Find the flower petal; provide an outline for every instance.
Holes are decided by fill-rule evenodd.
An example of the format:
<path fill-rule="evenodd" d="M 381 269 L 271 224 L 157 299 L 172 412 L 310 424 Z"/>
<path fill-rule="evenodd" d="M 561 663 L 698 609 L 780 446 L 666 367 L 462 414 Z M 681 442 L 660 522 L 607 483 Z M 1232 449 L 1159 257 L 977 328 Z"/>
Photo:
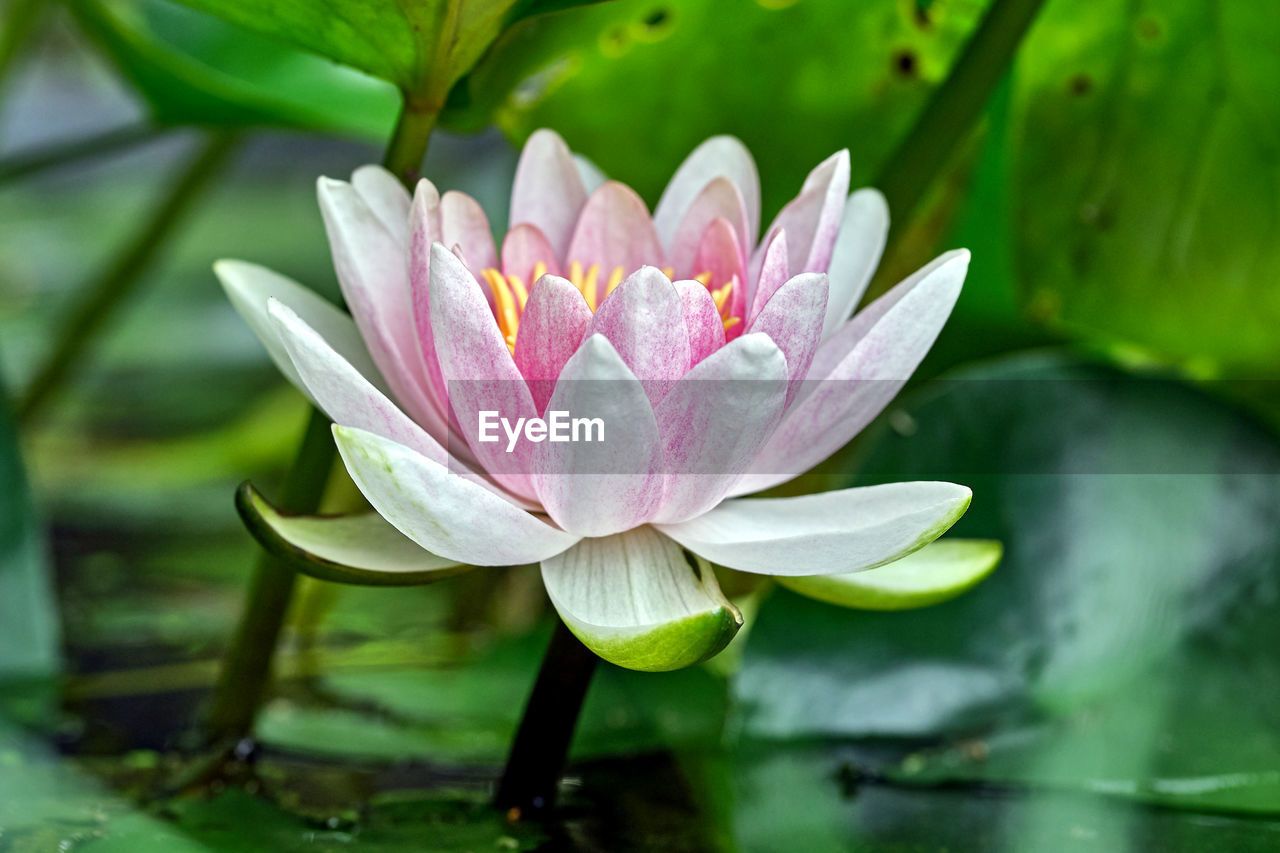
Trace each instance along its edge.
<path fill-rule="evenodd" d="M 542 232 L 535 226 L 526 223 L 517 226 L 509 231 L 505 236 L 502 247 L 502 272 L 506 275 L 515 275 L 527 286 L 531 288 L 534 283 L 532 273 L 540 262 L 546 266 L 545 272 L 557 276 L 562 275 L 562 268 L 550 243 Z"/>
<path fill-rule="evenodd" d="M 607 175 L 591 160 L 580 154 L 574 154 L 573 159 L 587 196 L 608 180 Z"/>
<path fill-rule="evenodd" d="M 806 377 L 818 346 L 822 325 L 826 312 L 828 293 L 827 275 L 820 273 L 804 273 L 794 277 L 779 288 L 749 326 L 747 331 L 765 333 L 776 343 L 785 355 L 792 386 L 788 393 L 789 401 L 794 395 L 800 382 Z"/>
<path fill-rule="evenodd" d="M 883 195 L 875 189 L 865 188 L 855 192 L 848 198 L 828 271 L 831 285 L 827 314 L 822 337 L 827 339 L 853 312 L 865 291 L 878 264 L 886 242 L 889 225 L 889 211 Z"/>
<path fill-rule="evenodd" d="M 610 181 L 600 186 L 588 199 L 582 210 L 565 259 L 568 263 L 579 262 L 585 270 L 596 264 L 599 269 L 596 304 L 601 304 L 605 283 L 614 270 L 620 267 L 625 275 L 647 264 L 661 266 L 665 257 L 644 203 L 632 189 L 621 183 Z"/>
<path fill-rule="evenodd" d="M 685 327 L 688 333 L 690 354 L 690 366 L 692 367 L 725 344 L 725 331 L 722 318 L 709 291 L 701 282 L 686 280 L 673 283 L 681 301 Z"/>
<path fill-rule="evenodd" d="M 588 196 L 573 156 L 565 142 L 553 131 L 541 129 L 531 135 L 523 148 L 514 179 L 510 209 L 510 228 L 526 222 L 538 227 L 548 239 L 557 256 L 563 259 L 576 223 Z"/>
<path fill-rule="evenodd" d="M 546 409 L 603 421 L 602 441 L 547 441 L 533 445 L 534 480 L 539 498 L 549 515 L 564 529 L 581 536 L 605 536 L 635 527 L 652 517 L 662 497 L 662 449 L 656 420 L 644 389 L 606 338 L 598 334 L 587 338 L 565 366 Z"/>
<path fill-rule="evenodd" d="M 430 317 L 437 358 L 447 387 L 449 404 L 459 430 L 485 471 L 503 486 L 524 497 L 532 497 L 528 443 L 520 442 L 512 453 L 508 453 L 503 442 L 481 442 L 480 412 L 490 411 L 512 422 L 537 416 L 532 397 L 476 281 L 459 259 L 439 242 L 431 246 L 429 301 Z"/>
<path fill-rule="evenodd" d="M 339 583 L 362 585 L 395 586 L 426 584 L 467 571 L 470 567 L 425 551 L 374 512 L 343 516 L 299 516 L 282 514 L 246 481 L 236 493 L 237 508 L 249 531 L 268 552 L 285 561 L 303 574 Z"/>
<path fill-rule="evenodd" d="M 731 494 L 745 494 L 783 483 L 826 459 L 866 426 L 893 398 L 928 351 L 954 306 L 967 270 L 969 253 L 962 250 L 945 254 L 879 298 L 819 347 L 801 390 L 776 433 Z"/>
<path fill-rule="evenodd" d="M 477 275 L 484 269 L 498 269 L 498 262 L 492 231 L 482 207 L 472 197 L 457 191 L 447 191 L 440 199 L 441 234 L 440 241 L 449 247 L 460 246 L 472 272 Z"/>
<path fill-rule="evenodd" d="M 712 180 L 702 189 L 689 206 L 667 248 L 668 261 L 677 278 L 692 278 L 706 271 L 709 267 L 698 267 L 698 256 L 704 241 L 704 234 L 715 221 L 722 220 L 729 226 L 729 234 L 733 239 L 727 243 L 737 249 L 730 262 L 739 271 L 743 268 L 745 260 L 743 249 L 751 238 L 741 193 L 729 178 L 721 176 Z M 712 278 L 718 282 L 728 279 Z M 739 274 L 740 280 L 746 277 Z"/>
<path fill-rule="evenodd" d="M 663 246 L 671 246 L 680 223 L 689 207 L 706 185 L 718 177 L 724 176 L 734 183 L 741 195 L 747 217 L 747 232 L 745 244 L 749 246 L 759 232 L 760 220 L 760 183 L 755 164 L 749 151 L 742 142 L 732 136 L 717 136 L 708 139 L 696 148 L 679 167 L 664 191 L 655 210 L 654 223 Z"/>
<path fill-rule="evenodd" d="M 391 172 L 378 165 L 367 165 L 356 169 L 352 176 L 351 184 L 369 208 L 393 237 L 402 244 L 407 245 L 411 196 L 403 185 Z"/>
<path fill-rule="evenodd" d="M 479 486 L 451 473 L 448 469 L 399 444 L 362 430 L 334 425 L 333 430 L 339 451 L 354 481 L 379 514 L 410 539 L 435 555 L 473 565 L 517 565 L 540 561 L 559 553 L 574 544 L 579 538 L 545 522 Z"/>
<path fill-rule="evenodd" d="M 934 542 L 900 560 L 870 571 L 834 575 L 778 578 L 780 584 L 811 598 L 846 607 L 871 610 L 900 610 L 922 608 L 952 599 L 976 585 L 995 569 L 1003 555 L 1000 541 L 955 539 L 949 537 Z"/>
<path fill-rule="evenodd" d="M 671 671 L 705 660 L 723 649 L 742 626 L 742 615 L 720 590 L 710 566 L 652 529 L 644 527 L 605 538 L 585 539 L 571 549 L 542 562 L 542 575 L 549 597 L 569 629 L 593 652 L 615 665 L 642 671 Z"/>
<path fill-rule="evenodd" d="M 690 277 L 709 273 L 711 286 L 717 288 L 732 282 L 732 289 L 729 295 L 729 316 L 741 318 L 745 314 L 746 298 L 745 284 L 747 280 L 745 269 L 745 252 L 729 221 L 723 218 L 717 218 L 710 223 L 702 233 L 696 256 Z M 742 332 L 739 325 L 737 331 Z"/>
<path fill-rule="evenodd" d="M 774 233 L 784 229 L 788 232 L 789 274 L 793 276 L 801 272 L 826 272 L 840 227 L 850 179 L 849 151 L 843 150 L 833 155 L 810 172 L 799 195 L 782 209 L 766 233 L 765 246 Z M 763 258 L 758 252 L 752 267 L 757 271 Z"/>
<path fill-rule="evenodd" d="M 386 228 L 351 184 L 322 178 L 318 182 L 318 194 L 335 266 L 345 299 L 371 355 L 398 401 L 416 419 L 426 425 L 438 417 L 424 390 L 427 383 L 426 369 L 414 325 L 408 275 L 408 247 Z"/>
<path fill-rule="evenodd" d="M 515 364 L 528 384 L 538 413 L 544 412 L 555 387 L 555 383 L 566 363 L 577 349 L 591 320 L 592 314 L 581 292 L 567 280 L 554 275 L 544 275 L 532 287 L 520 322 L 514 354 Z"/>
<path fill-rule="evenodd" d="M 258 265 L 236 260 L 220 260 L 214 264 L 213 269 L 234 307 L 265 347 L 276 366 L 294 386 L 310 397 L 310 393 L 300 378 L 268 313 L 268 302 L 274 298 L 290 305 L 311 326 L 317 329 L 363 377 L 385 394 L 389 392 L 351 317 L 309 289 L 288 278 Z"/>
<path fill-rule="evenodd" d="M 790 279 L 786 230 L 775 232 L 764 249 L 760 270 L 755 279 L 755 284 L 751 292 L 751 309 L 746 321 L 750 323 L 779 288 Z"/>
<path fill-rule="evenodd" d="M 662 506 L 654 520 L 667 523 L 683 521 L 701 514 L 717 505 L 765 444 L 781 418 L 786 399 L 788 368 L 783 352 L 764 334 L 745 334 L 710 355 L 691 370 L 654 409 L 663 443 L 663 465 L 666 478 Z"/>
<path fill-rule="evenodd" d="M 848 573 L 884 565 L 923 547 L 946 531 L 966 511 L 972 495 L 967 487 L 942 482 L 909 482 L 848 489 L 789 498 L 732 500 L 701 516 L 682 523 L 656 525 L 659 529 L 689 549 L 718 564 L 742 571 L 783 576 Z"/>
<path fill-rule="evenodd" d="M 652 400 L 660 400 L 674 382 L 688 370 L 690 362 L 689 339 L 684 322 L 681 298 L 672 282 L 658 269 L 646 265 L 630 275 L 605 299 L 591 319 L 586 336 L 598 334 L 608 339 L 631 372 L 643 382 Z"/>

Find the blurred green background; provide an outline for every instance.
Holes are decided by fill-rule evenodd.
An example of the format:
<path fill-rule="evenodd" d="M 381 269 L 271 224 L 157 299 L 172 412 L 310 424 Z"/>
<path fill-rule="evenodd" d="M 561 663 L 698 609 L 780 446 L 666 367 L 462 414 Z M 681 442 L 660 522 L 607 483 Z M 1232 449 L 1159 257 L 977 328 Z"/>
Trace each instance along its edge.
<path fill-rule="evenodd" d="M 482 570 L 439 585 L 394 591 L 305 583 L 291 612 L 250 778 L 205 784 L 195 728 L 238 614 L 255 551 L 231 504 L 241 479 L 275 487 L 306 423 L 306 402 L 283 382 L 213 281 L 210 262 L 230 255 L 266 264 L 335 297 L 337 290 L 314 197 L 314 179 L 379 159 L 398 112 L 395 87 L 242 24 L 252 4 L 201 2 L 240 24 L 164 0 L 8 1 L 0 4 L 0 369 L 12 405 L 0 425 L 0 851 L 586 850 L 899 851 L 1280 850 L 1280 334 L 1280 15 L 1269 3 L 1049 0 L 619 0 L 527 20 L 506 31 L 454 87 L 423 171 L 441 187 L 467 190 L 502 224 L 519 141 L 544 125 L 653 202 L 686 152 L 714 132 L 740 135 L 759 161 L 767 217 L 796 192 L 807 170 L 838 147 L 851 149 L 854 183 L 884 188 L 895 222 L 873 295 L 948 247 L 975 253 L 960 305 L 913 386 L 849 448 L 790 491 L 941 476 L 973 486 L 974 505 L 954 533 L 1004 540 L 1006 559 L 989 580 L 953 602 L 906 613 L 851 612 L 728 577 L 749 624 L 726 653 L 702 667 L 656 676 L 603 667 L 588 697 L 561 819 L 542 828 L 511 827 L 485 803 L 551 628 L 535 570 Z M 30 390 L 77 316 L 82 343 L 57 391 L 32 407 Z M 208 180 L 173 201 L 194 161 Z"/>

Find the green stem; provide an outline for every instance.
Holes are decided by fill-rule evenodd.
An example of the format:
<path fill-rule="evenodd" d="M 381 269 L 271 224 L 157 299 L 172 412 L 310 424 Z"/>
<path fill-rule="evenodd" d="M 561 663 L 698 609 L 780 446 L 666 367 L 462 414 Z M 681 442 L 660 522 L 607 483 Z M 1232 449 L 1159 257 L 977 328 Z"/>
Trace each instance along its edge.
<path fill-rule="evenodd" d="M 256 565 L 238 627 L 225 659 L 207 722 L 207 735 L 210 741 L 237 740 L 249 734 L 270 677 L 273 653 L 293 594 L 297 575 L 288 565 L 263 553 Z M 279 503 L 280 510 L 293 514 L 310 514 L 316 512 L 336 456 L 328 419 L 318 410 L 312 408 L 302 441 L 285 479 Z"/>
<path fill-rule="evenodd" d="M 1005 72 L 1018 46 L 1045 0 L 996 0 L 955 62 L 948 77 L 934 94 L 910 132 L 889 160 L 874 184 L 885 194 L 896 221 L 904 224 L 931 184 L 949 161 L 949 155 L 976 121 Z"/>
<path fill-rule="evenodd" d="M 233 134 L 220 133 L 210 138 L 196 154 L 143 228 L 106 269 L 104 274 L 82 292 L 69 318 L 58 333 L 50 355 L 36 373 L 16 406 L 20 422 L 29 422 L 61 387 L 78 358 L 91 345 L 110 317 L 141 283 L 144 273 L 202 191 L 219 171 L 234 150 L 236 138 Z"/>
<path fill-rule="evenodd" d="M 509 813 L 513 820 L 546 815 L 554 806 L 573 735 L 590 682 L 600 659 L 582 644 L 560 620 L 557 624 L 527 703 L 494 798 L 495 806 Z"/>
<path fill-rule="evenodd" d="M 97 157 L 145 143 L 157 138 L 171 129 L 145 122 L 109 130 L 83 138 L 52 145 L 42 146 L 35 150 L 18 152 L 0 161 L 0 183 L 30 176 L 46 170 Z"/>
<path fill-rule="evenodd" d="M 293 569 L 264 555 L 255 570 L 238 628 L 224 659 L 224 666 L 206 723 L 206 736 L 210 742 L 238 741 L 251 735 L 254 722 L 269 681 L 276 644 L 294 592 L 296 574 Z M 328 420 L 321 412 L 313 409 L 305 436 L 286 477 L 279 506 L 286 513 L 303 514 L 316 512 L 336 455 Z M 411 191 L 436 123 L 436 113 L 412 108 L 408 99 L 386 151 L 384 163 Z"/>

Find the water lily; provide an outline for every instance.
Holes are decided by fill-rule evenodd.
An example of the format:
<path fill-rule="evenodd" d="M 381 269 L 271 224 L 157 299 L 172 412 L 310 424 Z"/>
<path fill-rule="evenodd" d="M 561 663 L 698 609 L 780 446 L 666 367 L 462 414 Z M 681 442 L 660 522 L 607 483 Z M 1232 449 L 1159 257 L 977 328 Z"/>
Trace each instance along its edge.
<path fill-rule="evenodd" d="M 623 666 L 657 671 L 691 664 L 721 650 L 741 625 L 742 616 L 720 590 L 710 564 L 777 576 L 843 575 L 883 566 L 917 551 L 950 527 L 969 505 L 970 490 L 947 482 L 908 482 L 773 499 L 742 496 L 788 481 L 831 455 L 874 418 L 913 372 L 949 315 L 967 271 L 968 252 L 946 253 L 852 316 L 882 251 L 889 219 L 884 199 L 873 189 L 849 193 L 849 154 L 843 150 L 819 164 L 761 237 L 759 180 L 751 155 L 736 138 L 712 137 L 679 167 L 652 214 L 635 192 L 575 158 L 557 134 L 535 132 L 522 152 L 512 191 L 509 227 L 499 244 L 479 203 L 421 180 L 412 196 L 377 166 L 357 169 L 350 182 L 320 179 L 318 196 L 349 315 L 283 276 L 244 262 L 222 261 L 216 269 L 232 300 L 286 375 L 334 421 L 334 436 L 348 471 L 377 513 L 342 518 L 284 517 L 249 489 L 241 506 L 262 539 L 280 550 L 304 554 L 316 573 L 371 582 L 416 583 L 471 567 L 539 563 L 548 595 L 565 623 L 594 653 Z M 611 431 L 608 457 L 588 443 L 522 443 L 513 459 L 505 442 L 481 443 L 474 428 L 482 411 L 535 419 L 551 409 L 602 415 Z"/>

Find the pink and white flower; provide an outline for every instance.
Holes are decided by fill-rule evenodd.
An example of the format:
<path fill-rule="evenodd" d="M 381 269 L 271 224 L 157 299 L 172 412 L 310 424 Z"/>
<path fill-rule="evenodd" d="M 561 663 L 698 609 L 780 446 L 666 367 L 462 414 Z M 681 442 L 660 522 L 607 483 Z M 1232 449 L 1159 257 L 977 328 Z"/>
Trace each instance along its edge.
<path fill-rule="evenodd" d="M 950 527 L 970 503 L 967 487 L 939 482 L 900 483 L 777 499 L 740 497 L 788 481 L 840 449 L 886 405 L 932 345 L 959 293 L 969 261 L 965 250 L 942 255 L 851 318 L 882 252 L 889 217 L 882 195 L 868 188 L 849 194 L 849 157 L 843 150 L 817 166 L 759 240 L 760 192 L 754 161 L 739 140 L 716 136 L 698 147 L 676 172 L 653 213 L 625 184 L 603 180 L 551 131 L 533 134 L 523 151 L 513 186 L 509 227 L 499 245 L 478 202 L 422 180 L 411 197 L 389 173 L 375 166 L 358 169 L 350 182 L 320 179 L 319 198 L 349 316 L 299 285 L 263 268 L 237 261 L 218 262 L 217 272 L 234 303 L 290 380 L 330 417 L 346 468 L 377 514 L 332 520 L 281 517 L 251 491 L 245 499 L 262 537 L 309 553 L 315 561 L 393 582 L 420 581 L 464 567 L 539 563 L 549 596 L 566 624 L 596 654 L 627 667 L 656 670 L 684 666 L 720 651 L 741 625 L 741 616 L 720 590 L 707 561 L 740 571 L 785 576 L 836 575 L 880 567 L 918 550 Z M 481 410 L 535 418 L 549 409 L 591 412 L 626 434 L 609 441 L 616 467 L 600 469 L 589 444 L 529 444 L 515 467 L 501 445 L 480 443 L 474 426 Z"/>

